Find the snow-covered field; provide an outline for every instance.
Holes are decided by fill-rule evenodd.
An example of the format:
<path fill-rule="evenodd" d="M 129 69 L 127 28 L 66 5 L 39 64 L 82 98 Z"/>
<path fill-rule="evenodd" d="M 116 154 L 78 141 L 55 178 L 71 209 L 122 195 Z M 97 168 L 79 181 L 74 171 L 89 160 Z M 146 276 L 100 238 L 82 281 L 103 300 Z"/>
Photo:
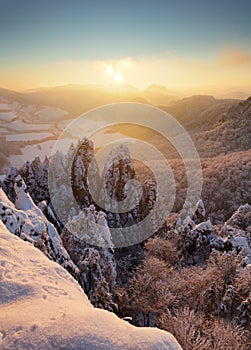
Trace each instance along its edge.
<path fill-rule="evenodd" d="M 67 112 L 62 110 L 62 109 L 50 107 L 43 107 L 34 113 L 38 121 L 40 120 L 44 122 L 56 121 L 60 121 L 68 114 Z"/>
<path fill-rule="evenodd" d="M 1 124 L 1 126 L 6 127 L 12 130 L 20 131 L 20 132 L 38 131 L 45 131 L 53 127 L 51 126 L 53 125 L 46 123 L 30 123 L 24 122 L 21 120 L 15 120 L 10 123 L 6 124 Z"/>
<path fill-rule="evenodd" d="M 90 303 L 78 284 L 69 273 L 57 264 L 47 259 L 40 251 L 9 232 L 0 219 L 0 305 L 1 309 L 0 316 L 0 348 L 11 350 L 32 349 L 36 350 L 69 349 L 86 349 L 91 350 L 112 349 L 154 349 L 181 350 L 180 346 L 172 335 L 164 331 L 154 328 L 137 328 L 120 319 L 114 314 L 104 310 L 94 308 Z"/>
<path fill-rule="evenodd" d="M 52 137 L 53 135 L 54 134 L 43 132 L 44 133 L 39 132 L 35 133 L 35 132 L 30 133 L 29 132 L 25 133 L 19 133 L 15 134 L 5 135 L 7 141 L 29 141 L 38 140 L 38 141 L 48 137 Z"/>
<path fill-rule="evenodd" d="M 1 152 L 7 155 L 11 166 L 18 167 L 25 163 L 27 161 L 32 161 L 37 155 L 43 160 L 47 155 L 49 158 L 55 142 L 64 128 L 69 123 L 69 119 L 66 118 L 68 113 L 58 108 L 45 106 L 41 107 L 33 105 L 23 105 L 17 102 L 10 103 L 0 103 L 0 135 L 5 140 Z M 19 149 L 19 155 L 10 153 L 12 149 Z M 9 147 L 8 146 L 8 142 L 15 142 L 15 147 Z M 28 145 L 24 145 L 25 140 L 29 142 Z M 43 141 L 47 138 L 52 140 Z"/>
<path fill-rule="evenodd" d="M 34 123 L 34 125 L 44 124 L 48 123 L 50 125 L 53 123 L 59 122 L 67 117 L 68 112 L 58 108 L 45 106 L 41 107 L 33 105 L 23 105 L 17 102 L 5 104 L 0 104 L 0 122 L 7 122 L 12 121 L 14 118 L 18 123 L 23 122 L 25 123 L 28 130 L 29 126 L 26 124 L 31 124 Z"/>
<path fill-rule="evenodd" d="M 49 157 L 51 156 L 56 140 L 48 140 L 50 141 L 41 142 L 21 148 L 22 154 L 20 155 L 13 155 L 10 157 L 11 165 L 15 167 L 21 167 L 27 160 L 32 161 L 35 157 L 39 156 L 42 161 L 43 161 L 46 156 Z M 66 152 L 71 144 L 72 140 L 70 139 L 63 139 L 59 141 L 58 141 L 61 149 Z"/>
<path fill-rule="evenodd" d="M 10 159 L 11 163 L 11 165 L 16 167 L 20 167 L 28 160 L 32 160 L 37 156 L 39 156 L 41 160 L 44 160 L 45 156 L 50 156 L 54 145 L 55 144 L 55 140 L 48 140 L 50 141 L 40 142 L 42 143 L 26 146 L 21 149 L 22 153 L 22 155 L 12 155 Z"/>
<path fill-rule="evenodd" d="M 20 143 L 19 150 L 22 154 L 9 154 L 10 166 L 19 167 L 27 161 L 32 161 L 37 155 L 43 160 L 46 156 L 50 157 L 54 146 L 61 134 L 66 128 L 67 130 L 57 144 L 58 148 L 65 154 L 72 142 L 76 144 L 77 140 L 83 139 L 83 137 L 88 136 L 94 131 L 96 132 L 91 136 L 96 147 L 101 147 L 105 144 L 113 142 L 125 138 L 125 135 L 118 133 L 108 132 L 103 127 L 106 123 L 99 121 L 89 121 L 86 123 L 79 123 L 76 128 L 75 124 L 70 122 L 73 120 L 65 118 L 68 112 L 52 107 L 40 107 L 33 105 L 23 105 L 17 102 L 0 104 L 0 134 L 5 138 L 7 142 L 15 142 L 18 148 Z M 27 146 L 22 143 L 26 141 L 30 141 Z M 51 140 L 44 141 L 44 139 L 49 137 Z"/>
<path fill-rule="evenodd" d="M 0 112 L 0 121 L 7 122 L 9 122 L 13 120 L 14 118 L 15 120 L 16 115 L 14 111 L 8 111 L 4 112 Z"/>

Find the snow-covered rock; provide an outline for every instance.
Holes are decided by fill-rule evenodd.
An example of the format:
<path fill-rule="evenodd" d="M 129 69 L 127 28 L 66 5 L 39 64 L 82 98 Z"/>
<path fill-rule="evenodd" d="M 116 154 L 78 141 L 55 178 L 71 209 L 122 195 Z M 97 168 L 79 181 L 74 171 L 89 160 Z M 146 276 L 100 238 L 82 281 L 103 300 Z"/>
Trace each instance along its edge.
<path fill-rule="evenodd" d="M 134 210 L 130 214 L 130 219 L 134 224 L 139 218 L 139 208 L 135 206 L 133 202 L 136 199 L 134 195 L 129 196 L 126 190 L 126 185 L 130 180 L 134 179 L 135 171 L 133 163 L 131 159 L 128 147 L 124 142 L 117 147 L 112 147 L 112 148 L 105 162 L 101 180 L 101 188 L 99 196 L 99 202 L 102 203 L 104 208 L 109 208 L 107 211 L 108 224 L 116 228 L 128 226 L 129 213 L 127 207 L 134 208 Z M 112 238 L 116 246 L 126 245 L 125 243 L 126 237 L 124 237 L 122 233 L 118 234 L 119 230 L 117 230 L 117 234 Z M 127 204 L 120 204 L 125 200 Z M 118 209 L 120 205 L 120 211 Z"/>
<path fill-rule="evenodd" d="M 134 242 L 140 242 L 146 239 L 145 230 L 140 228 L 138 225 L 136 230 L 135 225 L 148 216 L 156 203 L 156 185 L 154 181 L 148 180 L 144 181 L 138 177 L 136 180 L 136 173 L 133 161 L 130 155 L 129 149 L 127 143 L 122 143 L 116 147 L 112 147 L 110 152 L 105 162 L 101 180 L 101 184 L 99 196 L 99 201 L 106 210 L 108 225 L 113 228 L 117 228 L 116 232 L 112 231 L 112 239 L 116 247 L 129 246 L 133 244 L 130 238 L 134 235 Z M 158 228 L 159 219 L 158 214 L 161 216 L 162 211 L 155 208 L 151 224 L 153 234 Z M 126 228 L 129 234 L 125 234 L 120 228 Z M 141 186 L 137 187 L 139 181 Z"/>
<path fill-rule="evenodd" d="M 209 233 L 212 231 L 213 226 L 210 220 L 209 220 L 202 222 L 199 224 L 195 226 L 194 230 L 197 232 L 204 233 L 204 234 Z"/>
<path fill-rule="evenodd" d="M 222 250 L 224 249 L 224 241 L 215 231 L 213 226 L 210 220 L 205 221 L 200 223 L 196 225 L 194 221 L 188 216 L 184 221 L 180 228 L 180 247 L 183 252 L 187 264 L 200 264 L 206 261 L 209 257 L 213 249 Z"/>
<path fill-rule="evenodd" d="M 193 218 L 196 223 L 204 222 L 206 218 L 206 213 L 204 203 L 201 198 L 196 204 L 195 211 L 195 213 L 194 218 Z"/>
<path fill-rule="evenodd" d="M 14 234 L 20 236 L 21 239 L 28 241 L 41 250 L 46 256 L 60 264 L 71 272 L 74 276 L 78 274 L 78 270 L 71 260 L 67 252 L 63 246 L 61 239 L 53 224 L 48 221 L 42 212 L 34 203 L 26 189 L 26 185 L 22 178 L 19 175 L 16 179 L 14 186 L 16 197 L 15 205 L 9 200 L 3 190 L 0 187 L 0 216 L 3 222 L 9 231 Z"/>
<path fill-rule="evenodd" d="M 203 202 L 199 201 L 196 206 L 195 214 L 192 220 L 189 215 L 183 220 L 179 219 L 180 245 L 180 249 L 183 251 L 186 262 L 193 264 L 201 263 L 208 259 L 213 249 L 230 252 L 236 255 L 241 263 L 242 266 L 245 266 L 251 262 L 251 206 L 247 204 L 241 206 L 236 210 L 228 221 L 222 226 L 213 226 L 210 220 L 199 221 L 205 216 L 205 210 Z M 200 210 L 200 217 L 197 215 Z M 197 226 L 195 222 L 199 222 Z"/>
<path fill-rule="evenodd" d="M 14 190 L 16 194 L 15 205 L 16 209 L 21 210 L 27 211 L 28 210 L 34 210 L 35 212 L 39 212 L 39 210 L 35 205 L 29 194 L 28 192 L 27 194 L 27 187 L 25 183 L 20 175 L 18 175 L 15 181 L 14 188 Z"/>
<path fill-rule="evenodd" d="M 93 189 L 98 190 L 99 186 L 99 172 L 97 164 L 94 158 L 94 145 L 92 141 L 86 138 L 84 138 L 77 146 L 75 152 L 74 159 L 72 159 L 72 167 L 71 171 L 72 185 L 73 193 L 79 205 L 88 206 L 94 202 L 90 193 L 89 186 Z"/>
<path fill-rule="evenodd" d="M 226 250 L 234 253 L 240 257 L 244 265 L 251 263 L 251 233 L 244 230 L 238 229 L 234 227 L 229 225 L 225 225 L 224 227 L 223 225 L 222 233 L 227 236 L 226 237 L 224 241 L 225 247 Z"/>
<path fill-rule="evenodd" d="M 79 277 L 79 281 L 85 292 L 94 306 L 116 311 L 117 307 L 113 300 L 114 293 L 117 275 L 114 251 L 112 244 L 110 231 L 106 221 L 105 213 L 96 211 L 93 204 L 88 208 L 84 208 L 80 214 L 72 218 L 63 229 L 61 236 L 64 245 L 73 261 L 78 267 L 80 271 Z"/>
<path fill-rule="evenodd" d="M 14 202 L 15 198 L 14 185 L 16 177 L 19 175 L 23 178 L 26 184 L 28 190 L 32 198 L 36 204 L 44 200 L 49 201 L 48 180 L 49 159 L 46 157 L 44 161 L 42 162 L 39 157 L 35 157 L 35 159 L 31 162 L 27 161 L 23 166 L 18 169 L 14 167 L 10 168 L 9 172 L 3 181 L 3 188 L 9 199 Z"/>
<path fill-rule="evenodd" d="M 246 204 L 240 206 L 232 215 L 228 221 L 227 219 L 226 225 L 228 225 L 232 226 L 236 228 L 242 229 L 246 229 L 249 227 L 251 227 L 251 205 L 246 203 Z"/>
<path fill-rule="evenodd" d="M 112 313 L 104 310 L 94 308 L 90 303 L 80 287 L 70 274 L 57 264 L 49 260 L 38 250 L 31 245 L 10 233 L 0 220 L 0 305 L 1 309 L 0 316 L 0 348 L 9 350 L 24 349 L 44 350 L 61 349 L 115 350 L 122 349 L 126 350 L 145 349 L 181 350 L 180 346 L 171 334 L 155 328 L 137 328 L 122 320 Z"/>
<path fill-rule="evenodd" d="M 233 252 L 240 257 L 244 266 L 251 263 L 251 207 L 248 203 L 239 207 L 233 214 L 229 220 L 223 225 L 222 229 L 222 233 L 225 237 L 225 246 L 227 250 Z"/>

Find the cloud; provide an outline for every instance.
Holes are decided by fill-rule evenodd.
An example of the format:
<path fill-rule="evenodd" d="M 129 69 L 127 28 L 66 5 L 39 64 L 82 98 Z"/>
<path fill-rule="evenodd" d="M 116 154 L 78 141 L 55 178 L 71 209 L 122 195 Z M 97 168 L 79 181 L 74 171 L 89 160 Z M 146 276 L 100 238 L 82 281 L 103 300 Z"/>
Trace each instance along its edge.
<path fill-rule="evenodd" d="M 242 50 L 234 48 L 226 48 L 219 53 L 216 59 L 216 63 L 221 64 L 219 65 L 238 66 L 246 66 L 251 65 L 251 52 L 249 52 Z"/>

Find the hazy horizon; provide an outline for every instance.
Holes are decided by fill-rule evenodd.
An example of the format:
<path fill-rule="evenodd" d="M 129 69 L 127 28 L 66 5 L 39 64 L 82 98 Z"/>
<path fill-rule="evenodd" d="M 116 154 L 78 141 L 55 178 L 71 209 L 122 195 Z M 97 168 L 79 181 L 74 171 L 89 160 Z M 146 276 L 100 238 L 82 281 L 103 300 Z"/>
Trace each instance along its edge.
<path fill-rule="evenodd" d="M 170 98 L 170 97 L 174 97 L 176 99 L 184 98 L 192 96 L 206 95 L 215 97 L 216 98 L 223 98 L 244 99 L 248 98 L 251 94 L 251 86 L 238 87 L 234 88 L 228 87 L 218 87 L 210 86 L 203 88 L 196 87 L 184 88 L 174 88 L 163 85 L 153 83 L 146 86 L 140 88 L 132 85 L 120 83 L 121 84 L 111 84 L 79 83 L 67 83 L 69 84 L 53 85 L 41 86 L 19 89 L 9 88 L 4 86 L 0 86 L 0 89 L 3 89 L 20 93 L 33 93 L 45 91 L 53 91 L 54 89 L 61 88 L 69 89 L 74 88 L 80 90 L 82 89 L 86 91 L 90 90 L 99 92 L 114 93 L 121 95 L 121 96 L 126 95 L 130 96 L 130 95 L 139 93 L 139 94 L 148 92 L 157 95 L 165 95 Z M 171 103 L 167 101 L 168 104 Z"/>

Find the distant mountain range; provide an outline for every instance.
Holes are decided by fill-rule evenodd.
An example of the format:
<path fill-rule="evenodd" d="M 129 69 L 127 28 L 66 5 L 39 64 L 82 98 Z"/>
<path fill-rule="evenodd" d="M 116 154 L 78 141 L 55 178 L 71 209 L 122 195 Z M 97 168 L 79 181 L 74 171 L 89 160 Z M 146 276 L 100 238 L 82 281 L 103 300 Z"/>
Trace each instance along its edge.
<path fill-rule="evenodd" d="M 60 108 L 68 112 L 70 117 L 75 117 L 89 110 L 101 105 L 119 102 L 136 102 L 150 104 L 160 107 L 172 106 L 167 109 L 171 114 L 173 110 L 179 110 L 178 114 L 183 114 L 184 110 L 189 109 L 189 113 L 192 113 L 193 105 L 198 109 L 222 103 L 222 99 L 229 101 L 235 99 L 246 99 L 249 95 L 248 93 L 239 91 L 228 91 L 220 95 L 220 101 L 215 99 L 211 96 L 196 96 L 184 98 L 181 103 L 180 99 L 181 95 L 176 92 L 165 87 L 155 84 L 150 85 L 146 89 L 141 90 L 129 85 L 112 85 L 108 86 L 91 84 L 80 85 L 74 84 L 60 86 L 48 87 L 32 90 L 25 92 L 18 92 L 6 89 L 0 88 L 0 102 L 11 102 L 15 101 L 23 104 L 41 106 L 48 106 Z"/>
<path fill-rule="evenodd" d="M 57 107 L 67 111 L 70 116 L 76 116 L 98 106 L 111 103 L 122 102 L 137 102 L 151 104 L 158 106 L 161 105 L 168 105 L 169 103 L 177 100 L 177 98 L 171 94 L 169 92 L 166 88 L 156 85 L 152 85 L 144 90 L 140 90 L 128 85 L 109 86 L 95 85 L 65 85 L 48 88 L 43 88 L 27 92 L 17 92 L 5 89 L 0 89 L 0 99 L 4 102 L 11 102 L 16 101 L 25 104 L 29 104 L 41 106 L 46 106 Z"/>

